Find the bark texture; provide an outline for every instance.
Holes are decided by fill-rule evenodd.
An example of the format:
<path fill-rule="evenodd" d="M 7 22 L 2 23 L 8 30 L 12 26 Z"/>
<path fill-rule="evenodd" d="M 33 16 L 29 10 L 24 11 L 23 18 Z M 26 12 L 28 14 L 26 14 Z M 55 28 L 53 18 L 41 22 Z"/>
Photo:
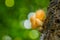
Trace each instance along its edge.
<path fill-rule="evenodd" d="M 47 17 L 43 26 L 44 29 L 43 32 L 45 35 L 43 40 L 60 40 L 60 0 L 50 0 L 50 4 L 49 4 L 48 8 L 47 12 L 48 10 L 47 15 Z"/>

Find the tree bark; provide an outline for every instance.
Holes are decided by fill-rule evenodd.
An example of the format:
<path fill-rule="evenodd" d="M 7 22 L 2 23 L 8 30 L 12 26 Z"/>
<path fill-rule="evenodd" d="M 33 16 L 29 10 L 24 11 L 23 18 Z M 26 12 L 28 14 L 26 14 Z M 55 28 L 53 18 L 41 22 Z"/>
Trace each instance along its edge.
<path fill-rule="evenodd" d="M 50 0 L 50 3 L 47 9 L 47 16 L 44 24 L 43 27 L 44 28 L 43 33 L 45 34 L 43 40 L 60 40 L 60 0 Z"/>

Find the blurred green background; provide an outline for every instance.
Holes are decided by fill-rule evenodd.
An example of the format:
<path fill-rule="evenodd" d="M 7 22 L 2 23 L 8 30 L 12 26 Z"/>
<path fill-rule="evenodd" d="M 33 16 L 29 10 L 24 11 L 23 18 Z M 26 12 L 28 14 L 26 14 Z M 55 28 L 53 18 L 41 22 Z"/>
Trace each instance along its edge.
<path fill-rule="evenodd" d="M 27 19 L 27 17 L 30 12 L 34 12 L 39 9 L 45 9 L 43 10 L 47 11 L 47 8 L 49 4 L 49 0 L 0 0 L 0 40 L 40 40 L 40 32 L 39 34 L 38 30 L 25 29 L 23 26 L 23 21 Z M 4 37 L 9 38 L 11 39 L 4 39 Z"/>

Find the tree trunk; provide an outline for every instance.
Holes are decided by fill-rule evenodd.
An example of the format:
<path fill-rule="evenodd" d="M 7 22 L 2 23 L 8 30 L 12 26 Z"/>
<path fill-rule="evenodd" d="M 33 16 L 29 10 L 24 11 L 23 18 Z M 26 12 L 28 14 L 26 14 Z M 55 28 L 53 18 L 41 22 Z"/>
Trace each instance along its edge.
<path fill-rule="evenodd" d="M 50 3 L 48 9 L 47 16 L 45 22 L 43 26 L 44 29 L 43 32 L 45 35 L 44 34 L 44 39 L 42 40 L 60 40 L 60 0 L 50 0 Z"/>

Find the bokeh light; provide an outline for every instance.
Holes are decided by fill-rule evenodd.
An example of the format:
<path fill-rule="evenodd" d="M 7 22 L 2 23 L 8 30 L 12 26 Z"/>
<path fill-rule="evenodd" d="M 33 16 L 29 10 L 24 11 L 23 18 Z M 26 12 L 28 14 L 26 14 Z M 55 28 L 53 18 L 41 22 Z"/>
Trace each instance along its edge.
<path fill-rule="evenodd" d="M 39 37 L 39 32 L 37 30 L 33 30 L 29 32 L 29 36 L 31 39 L 35 39 Z"/>
<path fill-rule="evenodd" d="M 24 27 L 27 29 L 31 29 L 31 24 L 29 20 L 25 20 L 24 23 Z"/>
<path fill-rule="evenodd" d="M 35 14 L 34 12 L 30 12 L 28 15 L 28 19 L 31 19 L 29 18 Z"/>
<path fill-rule="evenodd" d="M 5 0 L 5 5 L 8 7 L 13 7 L 15 3 L 14 0 Z"/>
<path fill-rule="evenodd" d="M 7 36 L 3 36 L 2 39 L 3 40 L 12 40 L 12 38 L 10 36 L 6 35 Z"/>

